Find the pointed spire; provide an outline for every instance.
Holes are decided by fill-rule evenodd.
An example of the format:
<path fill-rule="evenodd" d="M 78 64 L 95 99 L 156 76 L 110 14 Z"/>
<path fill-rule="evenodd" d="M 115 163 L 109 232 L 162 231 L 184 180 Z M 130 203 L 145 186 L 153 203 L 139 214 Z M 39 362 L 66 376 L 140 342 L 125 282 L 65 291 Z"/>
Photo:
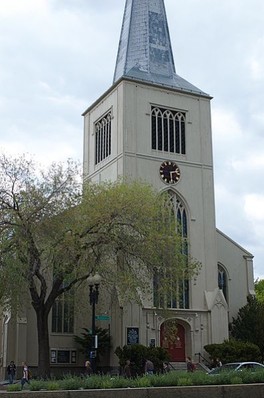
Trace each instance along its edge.
<path fill-rule="evenodd" d="M 176 88 L 184 91 L 198 93 L 203 95 L 207 95 L 199 89 L 176 74 L 168 27 L 165 8 L 164 4 L 164 0 L 126 0 L 125 8 L 119 45 L 114 76 L 114 83 L 122 77 L 127 77 L 138 80 L 146 81 L 153 84 L 157 84 Z"/>

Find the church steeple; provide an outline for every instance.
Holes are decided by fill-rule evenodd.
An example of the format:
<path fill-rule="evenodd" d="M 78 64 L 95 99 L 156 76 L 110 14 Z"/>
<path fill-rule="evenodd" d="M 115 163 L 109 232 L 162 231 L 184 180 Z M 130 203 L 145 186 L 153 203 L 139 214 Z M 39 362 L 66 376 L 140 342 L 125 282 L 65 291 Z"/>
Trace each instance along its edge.
<path fill-rule="evenodd" d="M 205 95 L 202 91 L 176 74 L 168 27 L 164 3 L 164 0 L 126 0 L 125 8 L 120 39 L 113 82 L 117 81 L 122 77 L 126 77 L 155 84 L 171 87 L 188 92 Z"/>

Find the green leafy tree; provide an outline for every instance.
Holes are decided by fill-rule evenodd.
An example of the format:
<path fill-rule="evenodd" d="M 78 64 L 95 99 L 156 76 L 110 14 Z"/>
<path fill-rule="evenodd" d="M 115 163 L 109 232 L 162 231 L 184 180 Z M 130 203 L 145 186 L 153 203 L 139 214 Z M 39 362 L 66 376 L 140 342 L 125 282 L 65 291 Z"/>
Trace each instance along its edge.
<path fill-rule="evenodd" d="M 264 303 L 264 279 L 257 279 L 255 282 L 255 291 L 257 300 Z"/>
<path fill-rule="evenodd" d="M 89 275 L 97 272 L 102 276 L 105 290 L 118 291 L 118 298 L 125 300 L 140 300 L 139 291 L 148 293 L 154 273 L 160 268 L 164 254 L 173 251 L 174 257 L 167 255 L 166 261 L 162 263 L 163 270 L 167 270 L 159 284 L 164 293 L 169 292 L 187 268 L 189 277 L 199 270 L 199 263 L 189 257 L 183 249 L 183 240 L 177 233 L 175 216 L 166 220 L 166 228 L 164 228 L 164 206 L 171 201 L 165 196 L 161 196 L 148 185 L 137 182 L 122 182 L 98 184 L 86 184 L 83 188 L 80 183 L 81 179 L 76 164 L 69 160 L 67 164 L 52 164 L 47 170 L 42 170 L 31 160 L 23 156 L 17 159 L 9 158 L 3 155 L 0 160 L 0 304 L 14 313 L 25 306 L 26 298 L 36 313 L 38 341 L 38 368 L 40 377 L 50 376 L 48 316 L 56 299 L 73 289 L 77 292 Z"/>
<path fill-rule="evenodd" d="M 97 353 L 99 357 L 104 355 L 110 351 L 111 345 L 111 337 L 109 334 L 109 330 L 98 327 L 95 328 L 95 333 L 98 337 L 98 344 Z M 92 335 L 91 330 L 87 328 L 83 328 L 83 333 L 82 331 L 81 336 L 74 336 L 74 339 L 77 344 L 81 346 L 81 352 L 87 355 L 88 355 L 91 350 L 92 350 L 93 344 L 93 339 Z"/>
<path fill-rule="evenodd" d="M 232 321 L 231 326 L 231 333 L 232 337 L 236 339 L 241 341 L 253 343 L 259 347 L 261 354 L 263 360 L 264 358 L 264 319 L 263 315 L 264 311 L 264 302 L 260 301 L 255 297 L 250 295 L 247 299 L 247 304 L 239 310 L 237 317 Z"/>

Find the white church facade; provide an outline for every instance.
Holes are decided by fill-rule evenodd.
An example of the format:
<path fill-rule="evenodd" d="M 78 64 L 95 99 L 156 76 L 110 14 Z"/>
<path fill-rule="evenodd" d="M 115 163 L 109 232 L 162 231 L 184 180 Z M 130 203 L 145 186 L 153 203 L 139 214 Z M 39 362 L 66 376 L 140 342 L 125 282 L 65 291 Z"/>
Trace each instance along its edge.
<path fill-rule="evenodd" d="M 112 86 L 84 112 L 84 181 L 99 183 L 124 177 L 141 180 L 151 184 L 160 192 L 169 192 L 179 221 L 183 227 L 182 233 L 189 241 L 189 254 L 203 265 L 199 274 L 190 280 L 182 282 L 177 297 L 169 302 L 166 311 L 161 310 L 155 291 L 155 282 L 152 297 L 143 298 L 141 305 L 133 303 L 125 304 L 119 302 L 117 297 L 112 297 L 105 307 L 99 296 L 98 310 L 102 314 L 107 313 L 107 317 L 97 319 L 97 326 L 109 329 L 112 340 L 112 350 L 105 366 L 116 367 L 119 360 L 114 353 L 116 347 L 135 343 L 162 346 L 168 349 L 172 362 L 183 362 L 188 355 L 194 358 L 199 353 L 205 356 L 204 346 L 211 343 L 220 343 L 229 337 L 228 325 L 239 309 L 246 304 L 247 295 L 254 292 L 253 255 L 216 228 L 215 215 L 214 182 L 210 96 L 176 74 L 165 10 L 164 0 L 126 0 L 124 15 L 113 81 Z M 22 317 L 14 319 L 8 315 L 2 316 L 0 327 L 1 342 L 0 377 L 4 378 L 6 367 L 12 359 L 18 364 L 25 360 L 32 367 L 37 366 L 37 348 L 36 321 L 34 311 L 29 308 Z M 74 335 L 80 334 L 83 328 L 91 327 L 91 311 L 89 307 L 87 290 L 87 307 L 72 316 L 72 324 L 63 323 L 63 309 L 57 323 L 52 321 L 57 309 L 50 313 L 50 360 L 52 368 L 73 369 L 82 369 L 85 358 L 74 340 Z M 173 344 L 166 340 L 165 331 L 167 321 L 174 321 L 177 331 Z"/>
<path fill-rule="evenodd" d="M 215 217 L 214 183 L 210 102 L 211 97 L 176 74 L 163 0 L 127 0 L 126 3 L 113 84 L 97 101 L 84 112 L 84 179 L 99 183 L 108 180 L 114 181 L 121 176 L 148 182 L 161 192 L 169 191 L 173 198 L 175 211 L 185 230 L 189 243 L 190 256 L 202 262 L 202 268 L 198 276 L 183 285 L 179 299 L 170 303 L 165 316 L 155 299 L 155 293 L 151 302 L 143 300 L 141 308 L 134 304 L 116 309 L 111 326 L 114 346 L 130 343 L 129 334 L 133 330 L 137 342 L 146 345 L 154 344 L 168 348 L 172 361 L 184 361 L 187 355 L 204 354 L 204 344 L 219 343 L 228 338 L 228 324 L 246 302 L 246 296 L 254 291 L 252 255 L 216 228 Z M 168 320 L 174 320 L 177 327 L 177 338 L 174 344 L 169 344 L 164 337 L 164 329 Z"/>

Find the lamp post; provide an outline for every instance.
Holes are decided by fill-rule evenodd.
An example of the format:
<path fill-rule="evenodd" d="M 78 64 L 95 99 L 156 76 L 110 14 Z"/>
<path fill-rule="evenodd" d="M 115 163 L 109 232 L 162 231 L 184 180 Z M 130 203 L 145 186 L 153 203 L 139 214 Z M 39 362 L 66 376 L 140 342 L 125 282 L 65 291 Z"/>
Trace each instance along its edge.
<path fill-rule="evenodd" d="M 101 280 L 101 276 L 97 273 L 93 274 L 95 275 L 90 275 L 87 279 L 89 286 L 89 296 L 90 304 L 92 307 L 92 348 L 90 352 L 90 356 L 91 366 L 94 374 L 95 372 L 96 374 L 96 351 L 98 347 L 98 343 L 97 338 L 95 327 L 95 307 L 98 302 L 99 291 L 99 287 Z"/>

